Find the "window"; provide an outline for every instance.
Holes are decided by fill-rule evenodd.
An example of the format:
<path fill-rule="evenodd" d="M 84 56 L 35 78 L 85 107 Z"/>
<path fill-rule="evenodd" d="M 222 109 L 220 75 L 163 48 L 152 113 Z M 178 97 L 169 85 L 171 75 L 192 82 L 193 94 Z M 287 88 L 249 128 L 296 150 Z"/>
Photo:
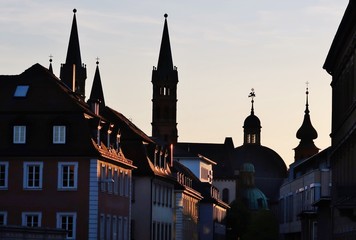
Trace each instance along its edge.
<path fill-rule="evenodd" d="M 0 226 L 4 226 L 7 225 L 7 212 L 0 212 Z"/>
<path fill-rule="evenodd" d="M 106 165 L 102 164 L 101 166 L 100 175 L 101 186 L 101 190 L 102 192 L 106 191 L 106 180 L 107 182 L 106 177 Z"/>
<path fill-rule="evenodd" d="M 118 239 L 122 239 L 123 231 L 123 223 L 121 215 L 118 219 Z"/>
<path fill-rule="evenodd" d="M 123 238 L 124 240 L 128 240 L 128 226 L 129 228 L 128 223 L 128 218 L 126 217 L 124 217 L 123 222 Z"/>
<path fill-rule="evenodd" d="M 41 227 L 41 220 L 42 214 L 39 212 L 23 212 L 22 215 L 22 226 L 31 227 Z"/>
<path fill-rule="evenodd" d="M 111 216 L 109 215 L 107 215 L 106 220 L 106 240 L 111 240 Z"/>
<path fill-rule="evenodd" d="M 26 143 L 26 126 L 22 125 L 17 125 L 13 127 L 13 143 L 16 144 L 22 144 Z"/>
<path fill-rule="evenodd" d="M 113 177 L 114 181 L 114 194 L 117 195 L 118 195 L 118 188 L 119 186 L 118 179 L 119 181 L 118 176 L 118 171 L 116 168 L 114 171 L 114 179 Z"/>
<path fill-rule="evenodd" d="M 76 162 L 59 162 L 58 165 L 58 189 L 77 189 L 78 169 L 78 163 Z"/>
<path fill-rule="evenodd" d="M 42 187 L 42 181 L 43 167 L 43 163 L 41 162 L 25 162 L 24 165 L 23 184 L 24 188 L 29 189 L 41 189 Z"/>
<path fill-rule="evenodd" d="M 112 173 L 112 169 L 110 166 L 108 169 L 108 180 L 107 178 L 108 184 L 108 192 L 111 193 L 113 192 L 113 184 L 112 180 L 113 181 Z"/>
<path fill-rule="evenodd" d="M 100 236 L 99 239 L 102 240 L 106 239 L 105 238 L 105 216 L 106 215 L 102 214 L 100 216 L 100 234 L 99 232 Z"/>
<path fill-rule="evenodd" d="M 8 162 L 0 162 L 0 189 L 7 189 L 8 185 Z"/>
<path fill-rule="evenodd" d="M 57 213 L 57 228 L 63 229 L 67 231 L 67 236 L 66 234 L 67 239 L 75 239 L 76 233 L 76 213 L 72 213 L 70 212 L 68 213 L 64 212 L 60 212 L 62 213 Z"/>
<path fill-rule="evenodd" d="M 54 126 L 53 127 L 53 144 L 65 144 L 66 142 L 66 126 L 62 125 L 56 125 Z"/>
<path fill-rule="evenodd" d="M 15 92 L 14 93 L 14 97 L 26 97 L 27 95 L 27 94 L 29 87 L 28 85 L 18 85 L 16 88 Z"/>
<path fill-rule="evenodd" d="M 113 216 L 112 221 L 112 240 L 117 240 L 117 217 L 115 216 Z"/>

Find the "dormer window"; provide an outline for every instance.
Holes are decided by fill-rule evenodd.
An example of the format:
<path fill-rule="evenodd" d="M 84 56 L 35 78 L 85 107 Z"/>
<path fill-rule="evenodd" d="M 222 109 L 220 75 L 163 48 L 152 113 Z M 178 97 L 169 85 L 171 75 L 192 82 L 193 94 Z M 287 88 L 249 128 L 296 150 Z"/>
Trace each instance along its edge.
<path fill-rule="evenodd" d="M 29 86 L 27 85 L 18 85 L 16 88 L 14 95 L 14 97 L 26 97 L 28 92 Z"/>
<path fill-rule="evenodd" d="M 13 143 L 16 144 L 25 144 L 26 142 L 26 126 L 21 125 L 17 125 L 13 127 Z"/>
<path fill-rule="evenodd" d="M 65 144 L 66 142 L 66 126 L 62 125 L 56 125 L 54 126 L 53 127 L 53 144 Z"/>

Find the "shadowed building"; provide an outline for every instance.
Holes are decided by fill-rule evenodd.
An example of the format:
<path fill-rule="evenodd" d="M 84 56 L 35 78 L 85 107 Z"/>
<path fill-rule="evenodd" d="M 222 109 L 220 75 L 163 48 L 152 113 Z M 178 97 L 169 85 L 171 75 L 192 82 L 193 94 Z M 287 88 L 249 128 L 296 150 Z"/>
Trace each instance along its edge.
<path fill-rule="evenodd" d="M 120 147 L 120 126 L 107 120 L 100 112 L 99 102 L 104 103 L 103 99 L 92 91 L 90 104 L 84 102 L 86 70 L 81 63 L 76 21 L 76 11 L 75 9 L 66 62 L 61 69 L 62 80 L 53 75 L 52 64 L 48 70 L 37 63 L 19 75 L 7 76 L 0 76 L 0 112 L 1 118 L 0 129 L 1 133 L 0 139 L 3 143 L 0 148 L 0 173 L 1 177 L 0 220 L 7 225 L 19 225 L 29 227 L 56 228 L 65 230 L 66 239 L 108 239 L 114 237 L 130 238 L 131 173 L 134 168 L 133 162 L 125 157 Z M 99 71 L 97 66 L 93 88 L 95 88 L 100 77 Z"/>
<path fill-rule="evenodd" d="M 333 239 L 356 239 L 356 178 L 355 174 L 356 170 L 356 112 L 355 104 L 356 94 L 355 59 L 356 55 L 355 50 L 356 44 L 355 40 L 356 32 L 356 2 L 350 0 L 332 43 L 327 56 L 323 67 L 332 77 L 331 85 L 332 89 L 332 117 L 331 142 L 332 153 L 331 151 L 332 184 L 332 200 L 331 204 L 332 208 L 333 222 L 332 229 L 333 235 Z"/>

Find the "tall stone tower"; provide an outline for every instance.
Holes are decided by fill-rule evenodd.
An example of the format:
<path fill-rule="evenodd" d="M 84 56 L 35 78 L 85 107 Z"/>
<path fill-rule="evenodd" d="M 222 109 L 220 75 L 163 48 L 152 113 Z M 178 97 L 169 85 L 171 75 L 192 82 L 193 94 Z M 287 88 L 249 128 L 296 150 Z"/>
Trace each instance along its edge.
<path fill-rule="evenodd" d="M 152 101 L 153 106 L 152 113 L 152 136 L 163 140 L 167 142 L 167 144 L 173 144 L 177 143 L 178 136 L 177 129 L 177 94 L 178 74 L 177 69 L 173 64 L 170 42 L 167 21 L 168 14 L 164 14 L 165 20 L 157 68 L 155 66 L 152 71 L 153 96 Z"/>

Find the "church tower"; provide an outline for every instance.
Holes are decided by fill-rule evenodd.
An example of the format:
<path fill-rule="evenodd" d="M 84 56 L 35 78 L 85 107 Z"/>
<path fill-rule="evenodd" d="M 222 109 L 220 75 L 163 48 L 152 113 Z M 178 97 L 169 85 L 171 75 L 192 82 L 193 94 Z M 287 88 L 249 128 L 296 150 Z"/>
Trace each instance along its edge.
<path fill-rule="evenodd" d="M 178 74 L 177 69 L 173 64 L 170 42 L 168 30 L 167 19 L 168 15 L 164 14 L 165 20 L 159 55 L 158 63 L 157 67 L 154 67 L 152 71 L 153 96 L 152 101 L 153 106 L 152 113 L 152 136 L 159 138 L 167 142 L 167 144 L 173 144 L 177 143 L 178 134 L 177 131 L 177 94 Z"/>
<path fill-rule="evenodd" d="M 254 113 L 254 101 L 255 93 L 253 87 L 249 96 L 250 98 L 251 96 L 251 112 L 249 116 L 245 119 L 243 127 L 244 129 L 244 145 L 246 144 L 261 145 L 261 123 L 259 119 Z"/>
<path fill-rule="evenodd" d="M 308 100 L 309 91 L 307 86 L 306 91 L 306 108 L 304 112 L 304 119 L 302 125 L 299 129 L 296 134 L 296 137 L 301 140 L 300 141 L 299 145 L 295 148 L 294 147 L 295 155 L 294 157 L 295 161 L 296 161 L 310 157 L 319 152 L 319 148 L 316 147 L 313 141 L 315 139 L 318 137 L 317 131 L 313 127 L 311 122 L 309 112 L 310 114 Z"/>
<path fill-rule="evenodd" d="M 87 75 L 86 67 L 83 63 L 82 65 L 80 50 L 78 32 L 76 18 L 76 9 L 74 9 L 73 12 L 74 13 L 72 25 L 69 42 L 67 53 L 66 62 L 61 65 L 60 74 L 60 78 L 72 91 L 78 93 L 84 100 L 85 96 L 85 82 Z"/>

